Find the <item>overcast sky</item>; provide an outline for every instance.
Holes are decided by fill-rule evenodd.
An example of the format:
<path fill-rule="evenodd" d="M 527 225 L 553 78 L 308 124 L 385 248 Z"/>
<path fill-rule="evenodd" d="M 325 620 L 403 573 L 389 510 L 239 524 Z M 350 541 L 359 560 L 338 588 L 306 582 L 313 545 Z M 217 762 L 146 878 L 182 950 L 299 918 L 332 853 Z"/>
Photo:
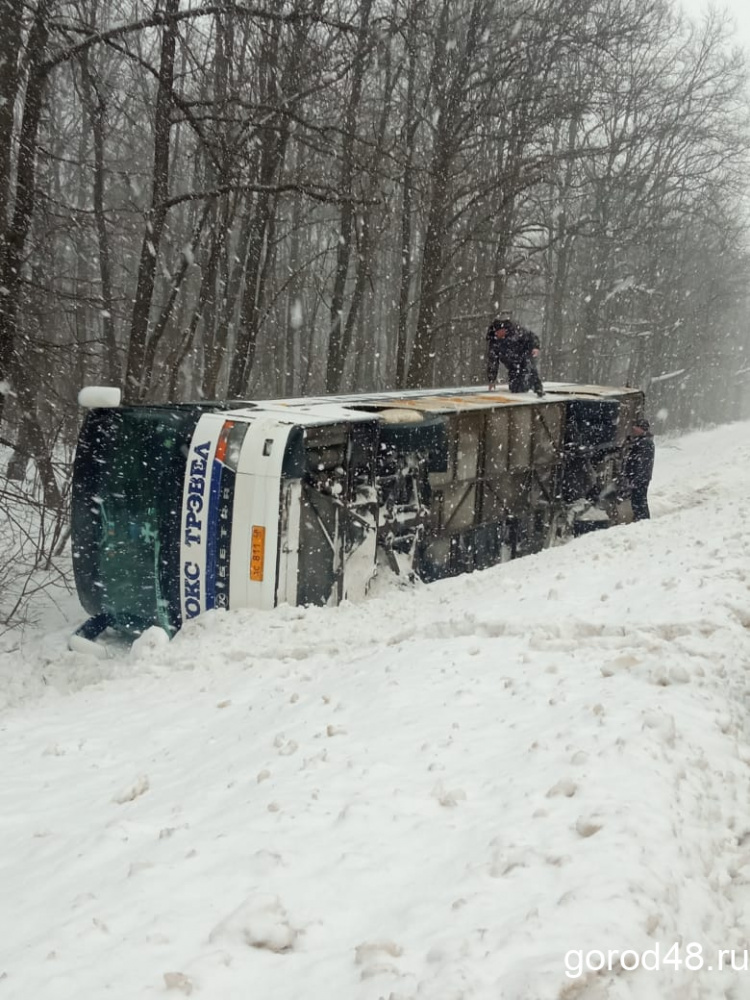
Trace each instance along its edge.
<path fill-rule="evenodd" d="M 750 0 L 723 0 L 723 2 L 711 2 L 711 0 L 680 0 L 682 7 L 691 18 L 698 18 L 710 9 L 727 10 L 734 20 L 737 28 L 737 35 L 736 40 L 738 44 L 743 44 L 750 54 Z"/>

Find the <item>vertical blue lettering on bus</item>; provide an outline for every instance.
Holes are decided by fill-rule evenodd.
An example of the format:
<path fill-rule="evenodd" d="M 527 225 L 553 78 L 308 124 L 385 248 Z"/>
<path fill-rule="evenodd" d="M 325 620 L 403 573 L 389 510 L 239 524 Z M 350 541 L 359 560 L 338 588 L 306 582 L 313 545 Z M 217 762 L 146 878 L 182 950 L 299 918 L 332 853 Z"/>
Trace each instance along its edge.
<path fill-rule="evenodd" d="M 201 613 L 200 592 L 200 584 L 201 574 L 200 567 L 197 563 L 190 561 L 186 561 L 183 566 L 184 586 L 184 601 L 186 616 L 189 619 L 195 617 Z"/>
<path fill-rule="evenodd" d="M 184 543 L 187 548 L 201 544 L 203 536 L 205 483 L 210 447 L 210 440 L 194 447 L 192 456 L 187 472 L 187 493 L 185 501 L 185 516 Z M 203 610 L 201 599 L 201 567 L 199 562 L 189 559 L 183 563 L 183 599 L 186 619 L 198 616 Z"/>
<path fill-rule="evenodd" d="M 191 460 L 188 470 L 188 488 L 185 503 L 185 532 L 184 541 L 186 546 L 201 544 L 203 524 L 202 514 L 204 506 L 205 482 L 208 463 L 208 455 L 210 448 L 210 441 L 196 447 L 192 450 L 198 456 Z"/>
<path fill-rule="evenodd" d="M 216 608 L 216 579 L 219 506 L 223 468 L 223 464 L 215 458 L 212 464 L 212 472 L 210 482 L 206 539 L 206 570 L 205 579 L 206 609 Z"/>

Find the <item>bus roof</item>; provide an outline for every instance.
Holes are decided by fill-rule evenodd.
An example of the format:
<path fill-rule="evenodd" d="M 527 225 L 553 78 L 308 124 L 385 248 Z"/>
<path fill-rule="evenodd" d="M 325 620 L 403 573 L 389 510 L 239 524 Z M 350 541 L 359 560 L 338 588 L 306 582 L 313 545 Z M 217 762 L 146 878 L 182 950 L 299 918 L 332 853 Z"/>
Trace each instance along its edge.
<path fill-rule="evenodd" d="M 333 420 L 372 419 L 380 409 L 393 408 L 440 413 L 476 410 L 501 406 L 536 406 L 563 401 L 572 397 L 583 399 L 614 399 L 640 393 L 639 390 L 628 387 L 615 387 L 584 385 L 569 383 L 546 383 L 544 396 L 540 398 L 529 393 L 512 393 L 501 390 L 489 391 L 483 387 L 454 387 L 439 389 L 409 390 L 343 395 L 263 400 L 246 407 L 240 406 L 230 411 L 238 416 L 258 417 L 262 414 L 301 424 L 311 424 Z"/>

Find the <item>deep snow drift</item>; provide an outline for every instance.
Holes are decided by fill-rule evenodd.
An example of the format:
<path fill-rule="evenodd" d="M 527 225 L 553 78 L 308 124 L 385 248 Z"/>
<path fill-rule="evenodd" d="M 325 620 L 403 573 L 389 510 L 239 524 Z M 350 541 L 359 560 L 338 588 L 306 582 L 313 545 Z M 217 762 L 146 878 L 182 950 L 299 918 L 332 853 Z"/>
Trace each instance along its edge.
<path fill-rule="evenodd" d="M 85 1000 L 191 996 L 217 1000 L 591 1000 L 747 997 L 750 971 L 719 971 L 718 951 L 733 948 L 736 967 L 744 963 L 750 908 L 750 687 L 750 446 L 746 424 L 658 444 L 651 521 L 589 536 L 568 546 L 460 579 L 414 589 L 393 589 L 356 607 L 209 615 L 190 624 L 170 645 L 155 631 L 103 661 L 66 651 L 59 620 L 0 661 L 0 1000 Z M 576 956 L 597 950 L 656 954 L 661 971 L 624 970 L 614 955 L 602 973 L 579 968 Z M 689 956 L 702 970 L 674 969 Z"/>

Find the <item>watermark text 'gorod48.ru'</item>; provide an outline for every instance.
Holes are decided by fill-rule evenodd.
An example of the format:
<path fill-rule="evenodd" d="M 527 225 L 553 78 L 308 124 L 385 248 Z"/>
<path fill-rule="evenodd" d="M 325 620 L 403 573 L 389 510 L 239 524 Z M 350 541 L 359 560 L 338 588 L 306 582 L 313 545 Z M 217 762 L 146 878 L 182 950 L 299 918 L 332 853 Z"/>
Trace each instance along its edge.
<path fill-rule="evenodd" d="M 570 950 L 565 955 L 565 973 L 568 978 L 577 979 L 589 972 L 613 971 L 617 970 L 634 971 L 638 969 L 657 972 L 664 971 L 712 972 L 719 971 L 750 972 L 750 952 L 745 949 L 707 949 L 697 942 L 690 942 L 686 944 L 675 943 L 667 948 L 656 943 L 654 948 L 639 952 L 632 949 L 588 950 Z"/>

